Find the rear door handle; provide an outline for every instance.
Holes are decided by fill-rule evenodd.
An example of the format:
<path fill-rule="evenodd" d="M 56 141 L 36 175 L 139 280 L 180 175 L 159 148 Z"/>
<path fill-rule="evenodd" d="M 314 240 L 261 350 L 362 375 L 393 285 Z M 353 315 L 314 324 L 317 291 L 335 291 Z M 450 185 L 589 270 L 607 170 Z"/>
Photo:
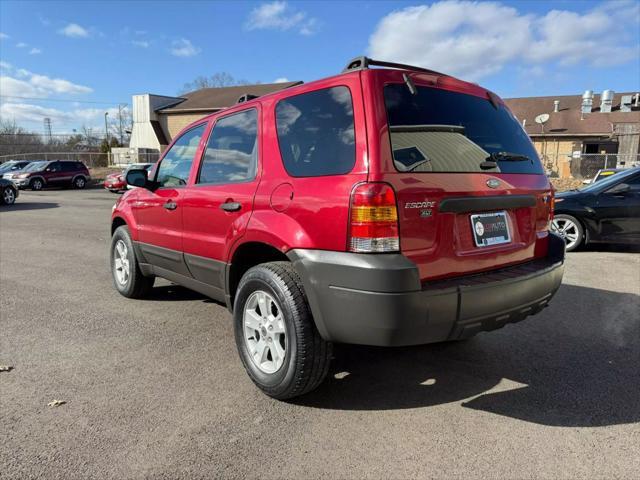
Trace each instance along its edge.
<path fill-rule="evenodd" d="M 174 201 L 170 200 L 169 199 L 163 206 L 165 209 L 170 210 L 174 210 L 177 208 L 177 204 Z"/>
<path fill-rule="evenodd" d="M 228 201 L 220 205 L 221 209 L 228 212 L 232 212 L 237 211 L 241 209 L 241 204 L 237 202 Z"/>

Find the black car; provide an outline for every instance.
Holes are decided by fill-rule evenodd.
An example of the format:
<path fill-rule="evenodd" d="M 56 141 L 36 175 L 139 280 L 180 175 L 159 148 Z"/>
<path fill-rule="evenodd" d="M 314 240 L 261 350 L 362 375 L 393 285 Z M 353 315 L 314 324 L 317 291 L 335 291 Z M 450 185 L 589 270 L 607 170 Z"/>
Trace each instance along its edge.
<path fill-rule="evenodd" d="M 14 204 L 16 199 L 18 196 L 18 189 L 11 181 L 0 178 L 0 204 L 5 205 L 10 205 Z"/>
<path fill-rule="evenodd" d="M 551 229 L 564 236 L 567 251 L 571 251 L 586 243 L 640 243 L 640 167 L 626 170 L 582 188 L 556 194 L 554 218 Z"/>

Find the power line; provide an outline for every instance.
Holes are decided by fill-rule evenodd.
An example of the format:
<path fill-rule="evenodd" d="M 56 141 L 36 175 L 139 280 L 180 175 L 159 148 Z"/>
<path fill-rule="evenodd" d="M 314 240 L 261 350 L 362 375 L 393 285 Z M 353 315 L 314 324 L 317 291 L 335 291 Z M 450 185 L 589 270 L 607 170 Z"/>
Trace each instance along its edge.
<path fill-rule="evenodd" d="M 6 95 L 2 94 L 0 97 L 7 98 L 13 98 L 38 101 L 59 102 L 77 103 L 96 104 L 112 105 L 117 104 L 129 104 L 126 102 L 120 102 L 112 101 L 114 102 L 91 101 L 84 100 L 64 99 L 46 98 Z"/>

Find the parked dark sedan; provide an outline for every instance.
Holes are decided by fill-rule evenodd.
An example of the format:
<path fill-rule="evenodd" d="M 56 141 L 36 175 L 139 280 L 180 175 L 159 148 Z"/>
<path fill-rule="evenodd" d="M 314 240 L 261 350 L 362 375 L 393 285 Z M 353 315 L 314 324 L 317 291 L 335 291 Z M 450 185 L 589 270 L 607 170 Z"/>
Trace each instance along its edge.
<path fill-rule="evenodd" d="M 18 189 L 11 181 L 4 179 L 0 178 L 0 204 L 5 205 L 11 205 L 15 203 L 15 201 L 19 194 Z"/>
<path fill-rule="evenodd" d="M 580 189 L 556 194 L 554 217 L 551 228 L 565 238 L 567 252 L 587 243 L 640 243 L 640 167 L 620 172 Z"/>

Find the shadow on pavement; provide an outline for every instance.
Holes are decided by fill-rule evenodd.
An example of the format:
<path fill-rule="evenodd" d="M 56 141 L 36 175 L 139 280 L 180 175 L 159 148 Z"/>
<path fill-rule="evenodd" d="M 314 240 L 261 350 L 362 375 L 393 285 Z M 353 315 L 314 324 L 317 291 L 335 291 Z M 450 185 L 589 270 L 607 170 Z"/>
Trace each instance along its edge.
<path fill-rule="evenodd" d="M 59 207 L 59 203 L 49 202 L 33 202 L 21 203 L 19 197 L 14 204 L 10 206 L 0 205 L 0 212 L 17 211 L 33 210 L 55 208 Z"/>
<path fill-rule="evenodd" d="M 464 407 L 545 425 L 579 427 L 635 423 L 640 420 L 640 296 L 564 284 L 548 309 L 536 317 L 530 317 L 523 322 L 464 342 L 391 349 L 356 346 L 337 346 L 329 378 L 319 389 L 292 402 L 311 407 L 346 410 L 378 410 L 416 408 L 460 401 Z"/>
<path fill-rule="evenodd" d="M 208 301 L 209 298 L 199 293 L 181 286 L 172 284 L 172 285 L 154 287 L 151 292 L 144 300 L 157 301 L 182 301 L 199 300 Z"/>
<path fill-rule="evenodd" d="M 636 244 L 615 244 L 595 243 L 587 244 L 582 251 L 610 252 L 629 253 L 640 253 L 640 242 Z M 577 251 L 580 253 L 581 249 Z"/>

